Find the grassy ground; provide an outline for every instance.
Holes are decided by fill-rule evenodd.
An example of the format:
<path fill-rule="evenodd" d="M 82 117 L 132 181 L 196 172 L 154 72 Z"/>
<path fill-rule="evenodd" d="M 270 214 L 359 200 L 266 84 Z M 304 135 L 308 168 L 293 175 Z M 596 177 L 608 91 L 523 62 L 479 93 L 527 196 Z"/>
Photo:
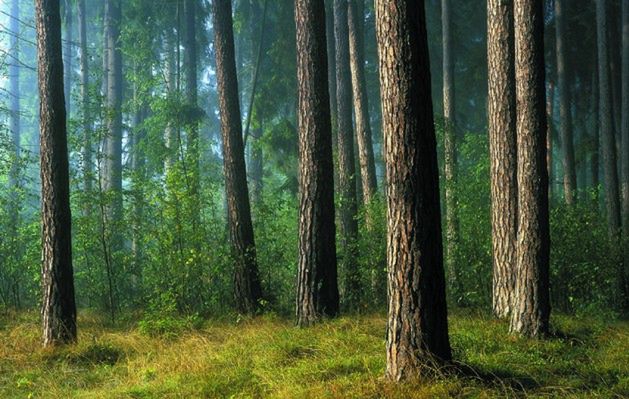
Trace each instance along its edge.
<path fill-rule="evenodd" d="M 31 313 L 0 317 L 0 398 L 223 398 L 335 398 L 339 397 L 362 398 L 519 397 L 629 397 L 629 323 L 604 324 L 599 321 L 560 317 L 552 319 L 559 337 L 544 341 L 518 339 L 508 336 L 506 324 L 472 312 L 457 311 L 450 319 L 452 345 L 456 359 L 465 365 L 459 372 L 445 372 L 433 378 L 401 384 L 388 383 L 382 379 L 384 367 L 384 316 L 379 314 L 356 317 L 345 317 L 307 329 L 294 328 L 291 320 L 268 316 L 247 320 L 230 320 L 203 322 L 197 328 L 169 337 L 153 337 L 141 332 L 132 321 L 124 327 L 110 327 L 89 313 L 80 315 L 80 342 L 77 346 L 47 351 L 40 347 L 37 315 Z"/>

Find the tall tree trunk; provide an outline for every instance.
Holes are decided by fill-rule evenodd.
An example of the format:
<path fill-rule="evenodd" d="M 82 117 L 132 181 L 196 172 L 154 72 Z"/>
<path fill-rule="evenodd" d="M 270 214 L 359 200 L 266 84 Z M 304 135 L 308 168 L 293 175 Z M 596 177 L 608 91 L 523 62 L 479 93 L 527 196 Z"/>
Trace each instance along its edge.
<path fill-rule="evenodd" d="M 620 163 L 622 143 L 621 124 L 621 95 L 622 78 L 621 75 L 621 52 L 622 42 L 621 38 L 622 32 L 622 27 L 618 24 L 622 22 L 620 4 L 620 0 L 615 0 L 607 3 L 607 12 L 611 17 L 607 20 L 608 28 L 607 34 L 608 38 L 609 73 L 611 99 L 610 105 L 612 117 L 612 126 L 614 133 L 617 155 L 618 167 L 621 167 Z"/>
<path fill-rule="evenodd" d="M 561 139 L 562 147 L 563 181 L 564 191 L 564 198 L 567 205 L 573 205 L 576 200 L 576 189 L 577 191 L 575 160 L 573 136 L 573 123 L 571 115 L 571 94 L 568 82 L 569 71 L 569 67 L 566 59 L 565 26 L 566 3 L 562 0 L 555 0 L 554 4 L 555 10 L 556 49 L 557 77 L 559 96 L 559 111 L 560 115 L 559 130 Z"/>
<path fill-rule="evenodd" d="M 20 13 L 19 0 L 12 0 L 11 7 L 10 29 L 13 34 L 9 35 L 10 61 L 8 69 L 10 92 L 10 111 L 9 115 L 10 119 L 9 124 L 13 147 L 13 160 L 9 174 L 10 200 L 8 212 L 11 218 L 10 226 L 11 230 L 11 239 L 16 241 L 19 207 L 19 201 L 18 197 L 21 149 L 21 118 L 20 99 L 21 95 L 20 86 L 20 55 L 19 36 L 20 28 L 19 23 Z"/>
<path fill-rule="evenodd" d="M 594 189 L 594 199 L 598 207 L 599 199 L 599 187 L 600 183 L 599 174 L 599 161 L 600 135 L 599 120 L 600 122 L 599 113 L 599 99 L 598 68 L 593 69 L 592 86 L 592 103 L 593 123 L 591 143 L 591 163 L 592 185 Z"/>
<path fill-rule="evenodd" d="M 515 279 L 517 232 L 517 153 L 515 120 L 516 116 L 515 99 L 514 51 L 513 30 L 513 5 L 512 1 L 489 0 L 487 5 L 488 31 L 488 66 L 490 72 L 488 86 L 488 120 L 490 143 L 490 157 L 492 212 L 493 280 L 492 308 L 495 316 L 505 318 L 510 315 Z"/>
<path fill-rule="evenodd" d="M 577 186 L 580 192 L 579 197 L 583 200 L 588 200 L 587 190 L 587 176 L 588 172 L 587 153 L 582 150 L 588 146 L 589 134 L 587 124 L 588 112 L 588 96 L 584 95 L 579 97 L 575 91 L 572 97 L 576 99 L 573 108 L 573 120 L 575 124 L 575 147 L 581 150 L 577 150 L 575 156 L 575 163 Z M 581 79 L 578 84 L 581 87 L 586 88 Z"/>
<path fill-rule="evenodd" d="M 250 164 L 250 181 L 252 186 L 251 193 L 251 200 L 254 206 L 261 204 L 262 200 L 264 165 L 264 154 L 263 150 L 259 144 L 259 140 L 262 138 L 263 128 L 255 129 L 254 130 L 251 135 L 254 140 L 251 144 L 249 164 Z"/>
<path fill-rule="evenodd" d="M 547 113 L 547 129 L 546 136 L 547 158 L 547 167 L 549 179 L 549 203 L 552 203 L 554 190 L 553 152 L 552 154 L 553 149 L 554 117 L 554 101 L 555 87 L 552 82 L 548 82 Z"/>
<path fill-rule="evenodd" d="M 326 26 L 326 44 L 328 72 L 328 86 L 330 101 L 330 109 L 332 125 L 333 152 L 336 147 L 336 134 L 334 131 L 337 125 L 337 108 L 336 67 L 336 54 L 335 41 L 334 18 L 333 4 L 334 0 L 325 0 Z"/>
<path fill-rule="evenodd" d="M 223 142 L 225 183 L 231 241 L 235 263 L 235 298 L 239 311 L 253 314 L 258 308 L 262 294 L 258 270 L 247 183 L 243 141 L 234 50 L 234 39 L 233 34 L 231 0 L 215 0 L 212 8 L 215 39 L 215 47 L 219 103 L 219 109 L 221 117 L 221 129 Z"/>
<path fill-rule="evenodd" d="M 36 0 L 35 4 L 36 12 L 38 76 L 40 104 L 40 137 L 42 196 L 42 278 L 43 292 L 42 309 L 43 345 L 49 346 L 77 341 L 77 335 L 72 260 L 70 199 L 65 106 L 64 101 L 61 24 L 59 0 Z"/>
<path fill-rule="evenodd" d="M 620 229 L 620 215 L 616 153 L 616 149 L 612 121 L 612 112 L 610 102 L 610 83 L 608 59 L 607 33 L 606 0 L 596 0 L 598 64 L 599 106 L 599 125 L 603 157 L 603 165 L 605 182 L 606 206 L 610 238 L 616 240 Z"/>
<path fill-rule="evenodd" d="M 386 377 L 394 381 L 417 377 L 429 365 L 435 361 L 447 361 L 452 357 L 448 335 L 447 311 L 443 262 L 436 141 L 434 130 L 424 1 L 408 0 L 375 0 L 377 42 L 380 60 L 380 79 L 387 180 L 388 230 L 387 239 L 388 287 L 389 298 L 386 349 L 387 354 Z"/>
<path fill-rule="evenodd" d="M 176 42 L 174 30 L 171 26 L 164 35 L 164 43 L 166 58 L 165 79 L 167 95 L 172 98 L 178 90 L 177 79 L 177 63 L 175 51 Z M 178 147 L 177 138 L 177 133 L 178 127 L 171 119 L 166 126 L 164 134 L 164 139 L 166 150 L 166 156 L 164 160 L 164 174 L 166 176 L 177 158 Z"/>
<path fill-rule="evenodd" d="M 545 92 L 543 2 L 538 0 L 514 0 L 516 98 L 517 110 L 516 128 L 517 132 L 518 163 L 517 168 L 518 194 L 517 273 L 510 330 L 525 336 L 538 337 L 546 335 L 549 330 L 550 303 L 549 298 L 549 266 L 550 244 L 548 199 L 548 175 L 546 161 L 546 132 L 547 122 L 545 108 Z"/>
<path fill-rule="evenodd" d="M 334 0 L 334 17 L 336 58 L 337 118 L 339 182 L 340 204 L 341 233 L 343 250 L 342 266 L 345 274 L 344 291 L 348 305 L 357 306 L 360 301 L 360 279 L 358 269 L 358 255 L 357 240 L 358 234 L 354 147 L 351 106 L 352 102 L 352 92 L 350 70 L 350 59 L 348 21 L 348 7 L 347 0 Z"/>
<path fill-rule="evenodd" d="M 73 67 L 73 52 L 74 48 L 73 35 L 73 14 L 72 10 L 73 6 L 73 0 L 65 0 L 64 4 L 65 22 L 65 29 L 66 35 L 65 35 L 64 66 L 65 73 L 64 76 L 64 93 L 66 104 L 66 112 L 69 117 L 71 114 L 71 99 Z"/>
<path fill-rule="evenodd" d="M 326 40 L 324 27 L 319 22 L 325 19 L 324 0 L 297 0 L 295 6 L 295 15 L 297 46 L 297 65 L 299 88 L 299 139 L 300 171 L 299 262 L 297 285 L 296 315 L 298 324 L 302 326 L 315 322 L 321 315 L 334 316 L 339 313 L 339 296 L 337 278 L 337 265 L 335 235 L 334 204 L 334 186 L 329 183 L 333 180 L 332 135 L 327 80 Z"/>
<path fill-rule="evenodd" d="M 83 115 L 82 123 L 83 127 L 83 149 L 82 153 L 83 159 L 83 178 L 85 194 L 89 197 L 92 192 L 93 169 L 92 164 L 92 129 L 90 99 L 89 84 L 89 58 L 87 42 L 87 32 L 86 17 L 85 0 L 78 0 L 78 21 L 79 29 L 80 51 L 81 89 L 81 103 Z M 91 205 L 87 204 L 85 210 L 86 217 L 91 214 Z"/>
<path fill-rule="evenodd" d="M 142 231 L 142 222 L 144 218 L 144 187 L 147 176 L 146 169 L 145 143 L 146 131 L 143 125 L 147 116 L 148 108 L 143 97 L 147 93 L 143 93 L 137 82 L 133 82 L 133 101 L 134 107 L 133 122 L 133 126 L 130 133 L 131 149 L 132 188 L 133 196 L 132 237 L 131 250 L 133 262 L 133 268 L 130 272 L 131 285 L 135 290 L 139 285 L 139 281 L 142 274 L 141 270 L 144 256 L 144 246 L 142 240 L 143 236 Z M 134 61 L 134 74 L 136 78 L 142 81 L 148 81 L 151 76 L 139 61 Z M 147 66 L 150 61 L 147 59 Z"/>
<path fill-rule="evenodd" d="M 266 31 L 266 25 L 268 6 L 268 0 L 265 0 L 263 7 L 259 31 L 255 29 L 255 24 L 256 18 L 250 18 L 251 50 L 251 59 L 255 59 L 255 63 L 252 73 L 252 79 L 250 99 L 248 106 L 244 137 L 244 145 L 247 146 L 247 138 L 252 135 L 252 142 L 249 153 L 249 170 L 250 180 L 252 187 L 251 191 L 253 205 L 260 204 L 262 199 L 263 177 L 263 152 L 258 140 L 261 139 L 264 130 L 259 126 L 251 135 L 249 132 L 254 109 L 254 104 L 259 77 L 259 73 L 263 59 L 265 44 L 264 38 Z M 252 10 L 251 12 L 256 14 L 260 11 L 258 6 L 252 2 L 251 6 Z M 256 113 L 258 118 L 258 123 L 262 125 L 262 110 L 258 109 Z M 254 51 L 257 43 L 257 52 L 254 56 Z"/>
<path fill-rule="evenodd" d="M 622 136 L 622 192 L 623 244 L 624 251 L 623 262 L 624 271 L 622 274 L 623 282 L 624 310 L 629 309 L 629 0 L 622 0 L 622 75 L 622 86 L 621 90 L 622 102 L 621 112 L 622 116 L 621 132 Z"/>
<path fill-rule="evenodd" d="M 196 37 L 196 0 L 184 0 L 184 9 L 186 29 L 184 63 L 186 83 L 186 100 L 191 111 L 196 110 L 198 93 L 197 84 L 197 60 Z M 198 222 L 199 203 L 198 199 L 199 185 L 199 160 L 198 125 L 196 112 L 191 112 L 193 120 L 187 121 L 188 135 L 188 144 L 187 149 L 189 162 L 187 166 L 190 171 L 190 195 L 194 205 L 193 223 L 195 227 Z"/>
<path fill-rule="evenodd" d="M 107 81 L 106 104 L 106 129 L 107 135 L 104 146 L 103 191 L 111 194 L 112 202 L 108 211 L 110 220 L 114 225 L 120 222 L 122 217 L 122 97 L 123 93 L 122 68 L 122 56 L 119 42 L 121 14 L 121 0 L 107 0 L 105 17 L 106 23 Z M 122 240 L 119 234 L 113 234 L 112 248 L 115 253 L 122 248 Z M 112 229 L 117 230 L 115 225 Z"/>
<path fill-rule="evenodd" d="M 369 106 L 364 67 L 364 49 L 362 33 L 363 8 L 356 4 L 364 0 L 348 0 L 348 15 L 350 62 L 354 109 L 356 125 L 356 134 L 359 159 L 363 199 L 366 204 L 370 203 L 376 194 L 377 186 L 374 156 L 372 141 L 372 134 L 369 115 Z"/>
<path fill-rule="evenodd" d="M 102 55 L 101 59 L 102 63 L 102 72 L 101 91 L 104 98 L 106 99 L 107 95 L 109 62 L 108 59 L 109 54 L 108 47 L 108 26 L 107 21 L 108 5 L 108 1 L 104 1 L 102 11 Z"/>
<path fill-rule="evenodd" d="M 455 109 L 454 98 L 454 63 L 452 59 L 451 17 L 450 0 L 441 0 L 442 29 L 443 33 L 442 41 L 443 55 L 443 97 L 444 119 L 445 191 L 446 225 L 446 268 L 448 272 L 449 286 L 457 300 L 461 290 L 459 286 L 457 266 L 458 231 L 456 185 L 456 169 L 457 165 Z"/>
<path fill-rule="evenodd" d="M 20 189 L 21 185 L 20 181 L 21 147 L 21 113 L 20 100 L 21 96 L 20 85 L 20 41 L 19 37 L 20 27 L 19 23 L 20 13 L 19 0 L 12 0 L 11 7 L 10 29 L 12 33 L 9 37 L 9 64 L 8 68 L 9 88 L 9 125 L 13 155 L 8 176 L 8 205 L 6 209 L 9 219 L 7 236 L 12 253 L 10 257 L 14 262 L 18 262 L 21 257 L 21 248 L 19 229 L 21 208 Z M 13 303 L 16 309 L 20 307 L 20 274 L 17 268 L 8 271 L 7 283 L 10 284 L 13 298 Z"/>

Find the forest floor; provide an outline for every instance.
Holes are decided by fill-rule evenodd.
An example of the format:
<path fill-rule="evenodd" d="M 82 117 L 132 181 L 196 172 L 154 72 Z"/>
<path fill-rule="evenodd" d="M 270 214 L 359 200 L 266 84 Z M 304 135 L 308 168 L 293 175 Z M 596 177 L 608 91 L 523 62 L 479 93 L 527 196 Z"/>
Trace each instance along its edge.
<path fill-rule="evenodd" d="M 376 314 L 342 318 L 305 329 L 295 328 L 292 320 L 270 315 L 249 319 L 198 321 L 176 334 L 152 336 L 136 322 L 128 321 L 113 327 L 91 313 L 81 312 L 79 319 L 79 345 L 52 350 L 41 349 L 38 316 L 34 312 L 0 316 L 0 398 L 223 398 L 389 398 L 504 397 L 629 397 L 629 322 L 604 323 L 598 320 L 556 316 L 551 319 L 558 336 L 544 341 L 520 339 L 509 336 L 506 324 L 469 310 L 456 310 L 450 317 L 450 333 L 454 356 L 462 365 L 455 371 L 442 371 L 432 378 L 401 384 L 388 383 L 382 378 L 385 364 L 385 315 Z"/>

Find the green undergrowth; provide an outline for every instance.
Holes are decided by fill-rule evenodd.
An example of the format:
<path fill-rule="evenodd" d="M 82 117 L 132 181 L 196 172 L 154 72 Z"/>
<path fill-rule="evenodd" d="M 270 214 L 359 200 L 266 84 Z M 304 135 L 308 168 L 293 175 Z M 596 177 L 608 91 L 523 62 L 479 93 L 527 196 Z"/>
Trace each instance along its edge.
<path fill-rule="evenodd" d="M 114 326 L 88 312 L 81 313 L 79 318 L 80 332 L 78 345 L 51 350 L 40 347 L 38 321 L 35 312 L 0 316 L 0 398 L 342 398 L 553 397 L 629 397 L 629 322 L 606 323 L 599 320 L 557 316 L 553 318 L 554 336 L 546 340 L 528 340 L 509 336 L 506 324 L 470 310 L 456 310 L 450 317 L 450 336 L 456 363 L 454 367 L 435 371 L 434 376 L 399 384 L 391 383 L 383 379 L 385 363 L 385 316 L 381 314 L 347 316 L 306 329 L 296 328 L 291 320 L 271 315 L 250 319 L 238 317 L 178 324 L 175 333 L 167 331 L 168 323 L 152 330 L 129 319 Z"/>

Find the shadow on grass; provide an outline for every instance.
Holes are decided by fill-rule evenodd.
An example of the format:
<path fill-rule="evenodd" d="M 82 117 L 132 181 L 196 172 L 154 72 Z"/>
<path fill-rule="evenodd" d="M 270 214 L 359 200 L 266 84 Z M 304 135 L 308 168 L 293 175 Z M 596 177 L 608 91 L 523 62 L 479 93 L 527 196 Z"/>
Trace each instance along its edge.
<path fill-rule="evenodd" d="M 48 364 L 60 363 L 63 362 L 75 366 L 90 366 L 95 367 L 103 365 L 113 366 L 124 358 L 125 354 L 122 350 L 108 343 L 93 343 L 86 347 L 72 348 L 65 348 L 61 350 L 56 350 L 44 357 Z"/>
<path fill-rule="evenodd" d="M 481 368 L 454 361 L 450 366 L 446 366 L 443 371 L 446 376 L 455 376 L 467 380 L 473 380 L 480 384 L 489 388 L 496 388 L 508 391 L 513 391 L 522 393 L 543 387 L 542 385 L 532 377 L 506 369 L 493 371 L 488 371 Z"/>

